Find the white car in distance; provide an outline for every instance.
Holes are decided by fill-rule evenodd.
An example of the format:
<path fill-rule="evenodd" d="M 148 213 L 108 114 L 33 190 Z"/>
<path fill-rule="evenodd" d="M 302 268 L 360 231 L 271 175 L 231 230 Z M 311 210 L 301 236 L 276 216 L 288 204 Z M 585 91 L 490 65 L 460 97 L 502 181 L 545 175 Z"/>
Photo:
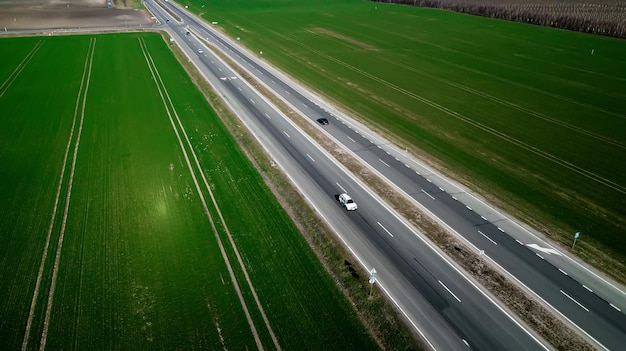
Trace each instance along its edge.
<path fill-rule="evenodd" d="M 357 209 L 357 205 L 349 195 L 345 193 L 339 195 L 338 199 L 339 203 L 349 211 L 353 211 Z"/>

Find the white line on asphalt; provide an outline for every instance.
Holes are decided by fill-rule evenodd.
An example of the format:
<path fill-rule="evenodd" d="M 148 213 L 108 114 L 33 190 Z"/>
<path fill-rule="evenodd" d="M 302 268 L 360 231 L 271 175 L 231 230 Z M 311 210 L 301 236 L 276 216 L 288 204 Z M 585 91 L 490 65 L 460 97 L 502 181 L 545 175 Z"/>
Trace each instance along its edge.
<path fill-rule="evenodd" d="M 560 268 L 558 270 L 563 274 L 567 276 L 568 275 L 567 272 L 566 272 Z"/>
<path fill-rule="evenodd" d="M 285 131 L 283 131 L 284 134 L 289 138 L 290 138 L 289 134 Z"/>
<path fill-rule="evenodd" d="M 249 99 L 252 104 L 256 104 L 254 100 L 253 99 Z"/>
<path fill-rule="evenodd" d="M 443 282 L 439 280 L 438 282 L 455 298 L 460 304 L 461 300 L 453 293 L 452 292 Z"/>
<path fill-rule="evenodd" d="M 345 193 L 347 191 L 338 183 L 335 184 Z"/>
<path fill-rule="evenodd" d="M 472 211 L 472 208 L 470 206 L 466 205 L 465 207 L 470 211 Z"/>
<path fill-rule="evenodd" d="M 304 103 L 301 104 L 306 108 L 308 108 L 308 106 Z"/>
<path fill-rule="evenodd" d="M 222 68 L 218 67 L 218 69 L 221 73 L 222 72 Z"/>
<path fill-rule="evenodd" d="M 289 95 L 290 95 L 292 94 L 288 91 L 284 91 Z"/>
<path fill-rule="evenodd" d="M 432 183 L 432 181 L 431 180 L 427 178 L 426 180 L 430 183 Z"/>
<path fill-rule="evenodd" d="M 398 161 L 400 160 L 396 157 L 393 158 L 397 161 Z"/>
<path fill-rule="evenodd" d="M 485 217 L 481 215 L 481 219 L 484 219 L 482 220 L 487 221 L 487 219 Z"/>
<path fill-rule="evenodd" d="M 611 307 L 612 307 L 618 311 L 621 312 L 621 309 L 614 305 L 615 304 L 609 303 Z"/>
<path fill-rule="evenodd" d="M 271 119 L 271 117 L 266 113 L 264 113 L 264 114 L 266 118 Z"/>
<path fill-rule="evenodd" d="M 441 187 L 437 187 L 441 190 L 439 191 L 445 192 L 445 190 Z"/>
<path fill-rule="evenodd" d="M 237 89 L 240 91 L 242 91 L 242 88 L 238 86 Z"/>
<path fill-rule="evenodd" d="M 410 168 L 411 167 L 407 164 L 404 164 L 406 168 Z"/>
<path fill-rule="evenodd" d="M 588 290 L 588 291 L 593 293 L 593 290 L 588 287 L 587 286 L 583 284 L 582 286 L 587 290 Z"/>
<path fill-rule="evenodd" d="M 504 230 L 502 228 L 498 227 L 497 228 L 498 230 L 504 233 Z"/>
<path fill-rule="evenodd" d="M 270 81 L 274 84 L 276 84 L 274 80 L 272 80 Z"/>
<path fill-rule="evenodd" d="M 385 166 L 389 167 L 391 166 L 382 160 L 380 158 L 379 161 L 385 165 Z"/>
<path fill-rule="evenodd" d="M 562 290 L 559 291 L 563 294 L 578 305 L 586 311 L 589 312 L 589 309 L 588 309 L 580 303 L 574 299 Z"/>
<path fill-rule="evenodd" d="M 487 239 L 493 243 L 495 245 L 497 245 L 497 243 L 492 239 L 481 231 L 479 230 L 477 231 Z"/>
<path fill-rule="evenodd" d="M 308 153 L 306 154 L 308 158 L 312 160 L 314 163 L 315 161 Z"/>
<path fill-rule="evenodd" d="M 377 148 L 381 149 L 383 148 L 379 145 L 376 145 Z"/>
<path fill-rule="evenodd" d="M 524 244 L 520 241 L 517 239 L 515 239 L 516 242 L 521 245 L 524 246 Z"/>
<path fill-rule="evenodd" d="M 351 141 L 356 143 L 356 141 L 350 137 L 348 135 L 347 137 L 350 141 L 351 139 Z"/>
<path fill-rule="evenodd" d="M 466 344 L 467 347 L 470 347 L 469 343 L 464 339 L 461 340 Z"/>
<path fill-rule="evenodd" d="M 537 256 L 543 260 L 544 260 L 544 257 L 537 253 L 535 253 Z"/>
<path fill-rule="evenodd" d="M 422 192 L 428 196 L 432 199 L 435 200 L 435 198 L 431 195 L 427 193 L 424 189 L 421 189 L 421 193 Z"/>
<path fill-rule="evenodd" d="M 387 151 L 385 151 L 387 155 L 389 155 L 391 154 Z"/>
<path fill-rule="evenodd" d="M 378 225 L 388 234 L 392 237 L 394 237 L 392 233 L 387 230 L 380 222 L 377 222 Z"/>
<path fill-rule="evenodd" d="M 215 63 L 213 60 L 209 61 L 213 64 Z"/>

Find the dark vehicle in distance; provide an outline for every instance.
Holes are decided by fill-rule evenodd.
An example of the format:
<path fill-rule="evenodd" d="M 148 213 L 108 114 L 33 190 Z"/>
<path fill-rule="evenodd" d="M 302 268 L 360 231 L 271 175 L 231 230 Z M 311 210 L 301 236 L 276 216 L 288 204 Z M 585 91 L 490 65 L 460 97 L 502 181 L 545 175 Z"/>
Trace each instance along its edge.
<path fill-rule="evenodd" d="M 326 118 L 318 118 L 317 121 L 319 123 L 322 125 L 328 125 L 329 123 L 328 119 Z"/>

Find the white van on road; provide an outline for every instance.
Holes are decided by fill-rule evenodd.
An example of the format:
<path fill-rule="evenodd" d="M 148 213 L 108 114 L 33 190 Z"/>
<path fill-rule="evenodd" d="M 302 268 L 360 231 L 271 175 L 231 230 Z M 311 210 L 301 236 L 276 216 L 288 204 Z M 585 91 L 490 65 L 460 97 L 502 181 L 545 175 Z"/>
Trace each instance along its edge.
<path fill-rule="evenodd" d="M 349 195 L 345 193 L 339 195 L 338 199 L 339 203 L 349 211 L 352 211 L 357 209 L 357 205 Z"/>

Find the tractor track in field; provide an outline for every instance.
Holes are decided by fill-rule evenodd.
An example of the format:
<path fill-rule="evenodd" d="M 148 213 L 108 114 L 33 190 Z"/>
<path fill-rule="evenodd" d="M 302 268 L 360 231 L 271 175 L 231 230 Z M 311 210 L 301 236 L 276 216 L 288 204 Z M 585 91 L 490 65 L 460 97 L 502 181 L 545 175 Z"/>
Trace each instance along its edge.
<path fill-rule="evenodd" d="M 55 288 L 63 242 L 69 208 L 70 199 L 77 156 L 84 119 L 87 95 L 91 75 L 93 58 L 95 50 L 96 38 L 91 38 L 88 51 L 85 61 L 81 83 L 76 102 L 72 125 L 64 157 L 52 215 L 40 264 L 24 336 L 22 344 L 22 351 L 27 350 L 29 339 L 38 299 L 42 278 L 53 231 L 55 226 L 61 191 L 65 182 L 64 182 L 68 159 L 71 148 L 77 121 L 80 109 L 80 119 L 76 139 L 75 138 L 72 160 L 67 181 L 67 191 L 64 206 L 64 211 L 62 219 L 60 232 L 55 254 L 55 258 L 44 320 L 39 349 L 44 351 L 46 343 Z"/>
<path fill-rule="evenodd" d="M 396 85 L 373 74 L 369 73 L 350 64 L 320 51 L 312 48 L 291 37 L 273 31 L 273 34 L 297 45 L 317 55 L 344 67 L 376 82 L 435 109 L 447 115 L 492 135 L 502 140 L 514 145 L 531 153 L 580 175 L 592 181 L 626 195 L 626 186 L 598 174 L 552 154 L 537 147 L 533 146 L 485 124 L 474 120 L 458 112 L 401 87 Z"/>
<path fill-rule="evenodd" d="M 214 206 L 231 245 L 249 288 L 276 349 L 280 351 L 281 348 L 277 338 L 271 326 L 245 267 L 236 245 L 222 215 L 216 200 L 203 172 L 200 164 L 191 144 L 186 132 L 163 81 L 150 54 L 143 38 L 138 38 L 140 46 L 168 116 L 172 127 L 177 138 L 187 165 L 193 180 L 204 210 L 213 230 L 216 240 L 232 281 L 234 287 L 255 340 L 257 348 L 260 350 L 264 349 L 244 298 L 230 261 L 218 232 L 217 227 L 208 207 L 206 200 L 196 175 L 196 171 L 193 166 L 180 134 L 182 133 L 195 164 Z M 173 122 L 175 117 L 177 123 Z"/>
<path fill-rule="evenodd" d="M 11 73 L 7 78 L 0 86 L 0 98 L 5 94 L 12 84 L 34 56 L 39 50 L 43 44 L 43 40 L 39 40 L 31 50 L 22 60 Z"/>

